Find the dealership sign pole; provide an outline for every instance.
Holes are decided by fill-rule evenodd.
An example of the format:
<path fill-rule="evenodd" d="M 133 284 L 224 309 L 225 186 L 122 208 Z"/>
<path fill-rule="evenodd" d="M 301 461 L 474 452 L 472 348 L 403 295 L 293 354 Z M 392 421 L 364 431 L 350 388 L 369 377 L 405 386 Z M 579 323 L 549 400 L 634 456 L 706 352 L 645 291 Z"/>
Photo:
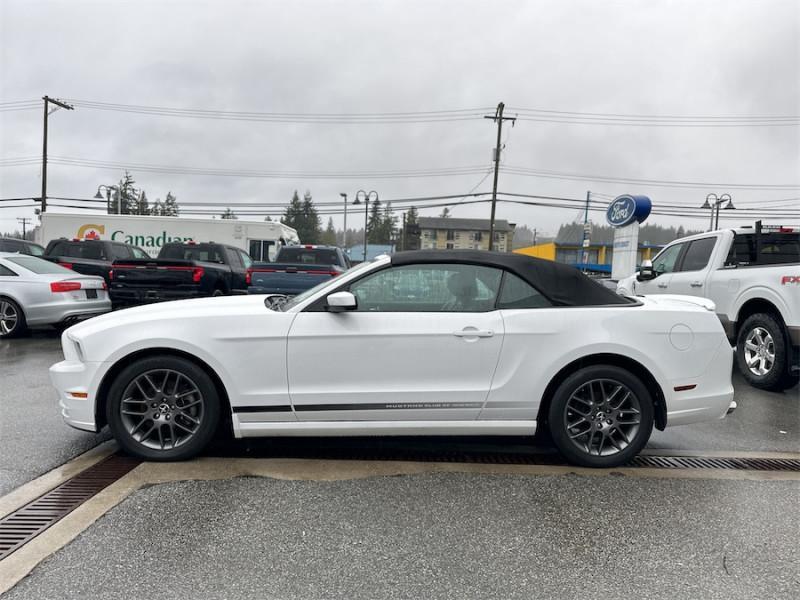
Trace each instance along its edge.
<path fill-rule="evenodd" d="M 606 215 L 608 223 L 615 228 L 612 263 L 612 279 L 620 280 L 634 273 L 637 267 L 639 224 L 646 220 L 652 210 L 652 202 L 648 197 L 640 195 L 623 195 L 617 197 L 609 204 Z"/>

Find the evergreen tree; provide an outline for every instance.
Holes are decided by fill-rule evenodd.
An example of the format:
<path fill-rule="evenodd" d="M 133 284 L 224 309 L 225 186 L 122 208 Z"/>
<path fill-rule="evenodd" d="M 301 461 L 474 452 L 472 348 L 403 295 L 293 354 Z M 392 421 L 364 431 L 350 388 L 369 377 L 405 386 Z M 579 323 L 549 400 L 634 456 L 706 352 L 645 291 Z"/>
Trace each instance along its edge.
<path fill-rule="evenodd" d="M 451 210 L 447 207 L 445 207 L 439 216 L 442 218 L 448 218 L 451 216 L 450 211 Z"/>
<path fill-rule="evenodd" d="M 131 209 L 135 207 L 138 195 L 138 191 L 135 187 L 135 181 L 129 172 L 126 170 L 124 176 L 119 182 L 107 205 L 107 210 L 108 214 L 131 214 Z"/>
<path fill-rule="evenodd" d="M 391 207 L 391 203 L 388 201 L 384 208 L 381 226 L 381 243 L 386 244 L 390 244 L 395 237 L 395 231 L 397 227 L 397 218 L 393 213 Z"/>
<path fill-rule="evenodd" d="M 150 214 L 153 216 L 164 216 L 164 206 L 160 198 L 157 198 L 150 210 Z"/>
<path fill-rule="evenodd" d="M 305 238 L 306 243 L 314 244 L 318 243 L 321 235 L 321 222 L 317 211 L 313 204 L 311 192 L 307 190 L 304 196 L 302 209 L 305 226 Z"/>
<path fill-rule="evenodd" d="M 367 227 L 368 231 L 367 238 L 368 244 L 378 244 L 382 243 L 383 235 L 383 218 L 381 212 L 381 205 L 380 200 L 376 199 L 372 204 L 369 215 L 368 223 Z"/>
<path fill-rule="evenodd" d="M 223 219 L 238 220 L 238 217 L 228 206 L 219 217 Z"/>
<path fill-rule="evenodd" d="M 415 206 L 411 206 L 407 213 L 406 218 L 406 225 L 418 225 L 418 211 Z"/>
<path fill-rule="evenodd" d="M 329 217 L 329 221 L 325 230 L 322 234 L 320 238 L 320 242 L 324 245 L 329 245 L 333 246 L 337 245 L 337 233 L 335 229 L 332 217 Z"/>
<path fill-rule="evenodd" d="M 137 197 L 135 199 L 130 209 L 131 214 L 142 215 L 147 215 L 151 214 L 149 203 L 144 190 L 141 190 Z"/>
<path fill-rule="evenodd" d="M 175 196 L 170 192 L 168 192 L 165 200 L 163 206 L 163 216 L 170 216 L 177 217 L 179 214 L 179 207 Z"/>

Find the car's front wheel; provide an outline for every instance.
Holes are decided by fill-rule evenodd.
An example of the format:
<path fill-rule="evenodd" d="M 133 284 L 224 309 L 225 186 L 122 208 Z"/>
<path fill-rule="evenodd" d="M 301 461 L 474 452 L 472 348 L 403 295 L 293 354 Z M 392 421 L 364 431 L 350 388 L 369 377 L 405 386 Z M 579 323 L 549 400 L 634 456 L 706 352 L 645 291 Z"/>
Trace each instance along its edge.
<path fill-rule="evenodd" d="M 125 451 L 146 460 L 166 461 L 188 459 L 199 453 L 213 437 L 219 421 L 220 409 L 219 396 L 212 380 L 201 368 L 191 361 L 176 356 L 153 356 L 136 361 L 120 372 L 110 387 L 106 411 L 107 421 L 114 437 Z"/>
<path fill-rule="evenodd" d="M 651 435 L 654 419 L 653 399 L 649 391 L 639 378 L 625 369 L 610 365 L 595 365 L 580 369 L 560 384 L 553 397 L 548 412 L 548 424 L 553 442 L 562 455 L 572 464 L 589 467 L 609 468 L 627 463 L 641 451 Z"/>

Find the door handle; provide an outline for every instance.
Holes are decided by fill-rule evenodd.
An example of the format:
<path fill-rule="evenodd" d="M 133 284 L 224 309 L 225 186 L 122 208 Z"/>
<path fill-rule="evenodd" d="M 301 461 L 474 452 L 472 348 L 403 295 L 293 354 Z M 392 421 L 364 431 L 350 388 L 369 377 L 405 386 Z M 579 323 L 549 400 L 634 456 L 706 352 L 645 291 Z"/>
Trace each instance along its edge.
<path fill-rule="evenodd" d="M 692 287 L 698 288 L 703 286 L 703 283 L 699 281 L 693 281 L 695 282 L 691 282 L 690 285 Z"/>
<path fill-rule="evenodd" d="M 490 330 L 464 329 L 465 330 L 457 331 L 453 332 L 453 335 L 459 337 L 493 337 L 494 332 Z"/>
<path fill-rule="evenodd" d="M 657 287 L 664 289 L 668 287 L 669 286 L 665 283 L 659 283 L 658 282 Z"/>

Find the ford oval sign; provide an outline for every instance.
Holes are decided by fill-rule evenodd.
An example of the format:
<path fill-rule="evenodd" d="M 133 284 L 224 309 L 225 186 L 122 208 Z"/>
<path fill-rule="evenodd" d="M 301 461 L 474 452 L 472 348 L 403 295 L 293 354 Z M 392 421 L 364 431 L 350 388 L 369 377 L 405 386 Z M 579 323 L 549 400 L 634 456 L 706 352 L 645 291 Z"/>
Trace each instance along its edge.
<path fill-rule="evenodd" d="M 650 215 L 652 205 L 651 201 L 648 197 L 639 195 L 621 195 L 614 199 L 607 208 L 607 220 L 609 224 L 615 227 L 623 227 L 629 225 L 635 221 L 641 223 Z"/>

